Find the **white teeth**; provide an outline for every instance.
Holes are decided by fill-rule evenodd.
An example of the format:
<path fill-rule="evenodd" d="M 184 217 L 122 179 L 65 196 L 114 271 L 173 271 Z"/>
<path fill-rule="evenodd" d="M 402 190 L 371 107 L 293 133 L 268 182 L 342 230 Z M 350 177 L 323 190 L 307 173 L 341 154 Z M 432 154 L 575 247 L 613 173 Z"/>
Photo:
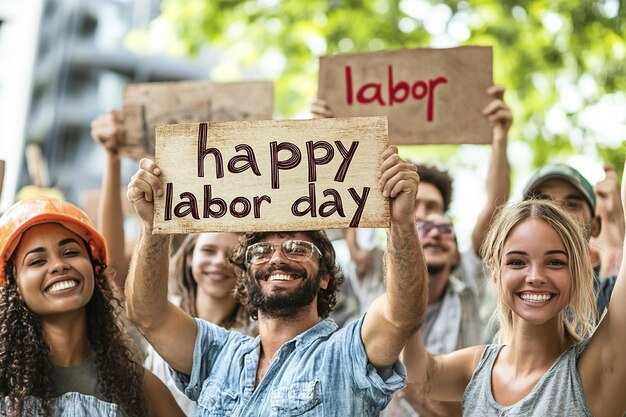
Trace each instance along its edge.
<path fill-rule="evenodd" d="M 274 274 L 276 275 L 271 275 L 268 279 L 268 281 L 290 281 L 294 279 L 294 278 L 289 275 L 283 274 Z"/>
<path fill-rule="evenodd" d="M 77 283 L 79 282 L 72 280 L 68 280 L 64 281 L 58 282 L 54 284 L 46 289 L 46 292 L 55 292 L 63 290 L 74 287 L 79 284 Z"/>
<path fill-rule="evenodd" d="M 521 297 L 524 301 L 539 303 L 547 301 L 552 297 L 550 294 L 522 294 Z"/>

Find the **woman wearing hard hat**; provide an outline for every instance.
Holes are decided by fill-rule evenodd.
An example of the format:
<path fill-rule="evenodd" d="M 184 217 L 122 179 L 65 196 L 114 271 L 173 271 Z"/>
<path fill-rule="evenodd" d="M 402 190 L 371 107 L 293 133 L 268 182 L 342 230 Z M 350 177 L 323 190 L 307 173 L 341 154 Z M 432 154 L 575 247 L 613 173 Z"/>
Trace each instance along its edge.
<path fill-rule="evenodd" d="M 134 360 L 124 333 L 117 320 L 120 304 L 108 283 L 106 270 L 107 250 L 104 240 L 81 210 L 69 203 L 46 197 L 35 197 L 15 203 L 0 219 L 0 416 L 129 416 L 181 416 L 182 413 L 163 384 Z"/>

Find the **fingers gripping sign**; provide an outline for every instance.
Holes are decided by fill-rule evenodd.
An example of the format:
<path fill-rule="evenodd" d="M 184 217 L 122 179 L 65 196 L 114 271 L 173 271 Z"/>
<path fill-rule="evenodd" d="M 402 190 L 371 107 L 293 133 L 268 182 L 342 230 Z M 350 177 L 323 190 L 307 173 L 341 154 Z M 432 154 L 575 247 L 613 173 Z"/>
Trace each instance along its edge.
<path fill-rule="evenodd" d="M 161 170 L 155 162 L 146 158 L 140 160 L 138 171 L 132 177 L 128 187 L 127 196 L 129 201 L 134 208 L 141 221 L 146 230 L 151 230 L 152 228 L 154 213 L 154 197 L 163 195 L 163 190 L 161 182 L 159 178 Z"/>
<path fill-rule="evenodd" d="M 493 141 L 501 141 L 506 140 L 508 133 L 513 121 L 512 113 L 510 109 L 504 101 L 504 87 L 498 86 L 491 86 L 487 91 L 487 95 L 491 96 L 494 99 L 483 109 L 482 113 L 492 127 L 493 137 Z"/>
<path fill-rule="evenodd" d="M 420 179 L 415 165 L 402 159 L 398 154 L 398 148 L 395 146 L 389 146 L 381 155 L 381 166 L 378 174 L 379 180 L 379 184 L 384 196 L 391 198 L 391 215 L 392 221 L 405 221 L 412 220 L 415 200 Z"/>

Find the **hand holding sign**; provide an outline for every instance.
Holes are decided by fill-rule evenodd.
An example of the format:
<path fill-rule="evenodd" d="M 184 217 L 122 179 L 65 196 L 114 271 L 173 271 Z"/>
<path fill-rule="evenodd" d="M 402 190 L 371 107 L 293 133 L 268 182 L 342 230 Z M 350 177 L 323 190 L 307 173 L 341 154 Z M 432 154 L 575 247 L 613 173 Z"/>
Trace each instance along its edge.
<path fill-rule="evenodd" d="M 391 207 L 391 217 L 392 221 L 400 222 L 413 221 L 415 201 L 419 183 L 419 176 L 415 165 L 400 158 L 398 154 L 398 148 L 395 146 L 391 146 L 382 153 L 380 170 L 378 174 L 380 179 L 379 183 L 384 196 L 392 198 Z"/>
<path fill-rule="evenodd" d="M 151 231 L 153 226 L 154 212 L 154 202 L 155 196 L 161 196 L 163 193 L 163 188 L 160 180 L 161 170 L 155 162 L 147 158 L 142 158 L 139 163 L 139 170 L 132 176 L 128 186 L 127 197 L 141 221 L 144 230 L 148 235 Z"/>
<path fill-rule="evenodd" d="M 492 127 L 492 139 L 494 144 L 506 141 L 508 133 L 513 121 L 512 113 L 510 109 L 504 101 L 504 87 L 498 86 L 492 86 L 487 89 L 487 94 L 494 99 L 483 109 L 482 113 Z"/>

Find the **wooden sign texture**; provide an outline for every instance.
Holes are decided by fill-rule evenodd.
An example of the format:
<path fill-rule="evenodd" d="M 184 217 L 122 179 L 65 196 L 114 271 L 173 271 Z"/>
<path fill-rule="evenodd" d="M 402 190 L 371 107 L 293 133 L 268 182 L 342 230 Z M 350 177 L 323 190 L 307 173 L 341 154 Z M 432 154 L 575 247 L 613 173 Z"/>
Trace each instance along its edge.
<path fill-rule="evenodd" d="M 394 144 L 458 144 L 462 143 L 479 144 L 491 143 L 491 128 L 481 112 L 491 99 L 485 92 L 492 84 L 492 47 L 465 46 L 451 49 L 409 49 L 368 53 L 335 55 L 320 58 L 318 96 L 327 102 L 336 117 L 388 115 L 389 121 L 389 141 Z"/>
<path fill-rule="evenodd" d="M 273 105 L 273 83 L 269 81 L 260 81 L 221 83 L 205 81 L 182 81 L 180 82 L 144 83 L 127 85 L 124 91 L 123 111 L 125 116 L 126 142 L 121 149 L 122 153 L 135 159 L 154 154 L 155 127 L 159 125 L 193 122 L 215 121 L 252 120 L 272 119 Z"/>
<path fill-rule="evenodd" d="M 268 121 L 216 122 L 159 126 L 156 130 L 156 160 L 162 170 L 161 178 L 165 195 L 155 200 L 154 233 L 178 233 L 224 231 L 234 232 L 308 230 L 353 227 L 388 227 L 390 219 L 388 199 L 382 196 L 377 177 L 381 154 L 388 145 L 386 117 Z"/>

